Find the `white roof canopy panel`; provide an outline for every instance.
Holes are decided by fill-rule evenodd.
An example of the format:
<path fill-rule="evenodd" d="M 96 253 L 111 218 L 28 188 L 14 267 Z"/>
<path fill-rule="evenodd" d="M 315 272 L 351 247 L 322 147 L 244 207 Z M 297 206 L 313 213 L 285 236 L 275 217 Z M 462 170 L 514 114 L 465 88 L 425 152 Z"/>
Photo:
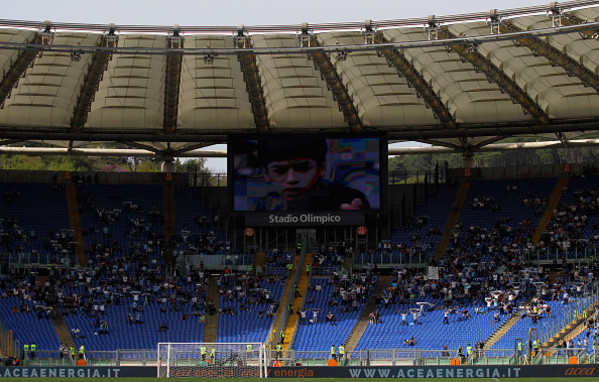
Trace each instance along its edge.
<path fill-rule="evenodd" d="M 326 82 L 322 80 L 319 72 L 305 54 L 281 54 L 279 55 L 261 55 L 257 57 L 263 87 L 265 91 L 266 105 L 270 119 L 271 128 L 322 128 L 326 126 L 333 126 L 342 127 L 346 126 L 343 115 L 327 86 Z M 284 35 L 261 35 L 251 36 L 254 47 L 298 47 L 297 36 L 286 34 Z"/>
<path fill-rule="evenodd" d="M 193 129 L 202 128 L 225 129 L 237 129 L 241 126 L 248 128 L 254 125 L 254 120 L 242 72 L 236 56 L 216 56 L 212 63 L 205 61 L 203 56 L 188 55 L 183 57 L 179 102 L 179 122 L 178 129 Z M 232 48 L 232 40 L 231 36 L 212 35 L 208 36 L 188 36 L 184 42 L 186 47 L 203 48 L 208 46 L 216 48 Z"/>
<path fill-rule="evenodd" d="M 570 76 L 563 67 L 553 65 L 546 57 L 535 54 L 524 45 L 516 46 L 513 41 L 508 40 L 481 44 L 477 48 L 482 55 L 489 59 L 526 92 L 551 118 L 568 118 L 576 116 L 596 116 L 599 112 L 595 103 L 599 101 L 596 90 L 584 86 L 580 79 Z M 452 24 L 450 28 L 454 34 L 459 35 L 474 36 L 488 34 L 489 26 L 484 23 L 469 23 L 467 24 Z M 541 40 L 550 42 L 552 46 L 563 52 L 568 48 L 554 43 L 558 38 L 580 46 L 590 44 L 599 50 L 599 45 L 595 41 L 583 40 L 577 32 L 564 35 L 551 36 Z M 521 23 L 525 21 L 531 22 L 535 28 L 551 28 L 551 19 L 543 15 L 513 20 L 513 24 L 522 29 L 529 29 L 531 26 Z M 580 61 L 582 56 L 573 57 L 576 61 Z M 516 21 L 521 22 L 518 26 Z M 599 52 L 596 58 L 599 59 Z"/>
<path fill-rule="evenodd" d="M 164 82 L 166 59 L 164 55 L 153 55 L 123 54 L 114 56 L 110 63 L 98 90 L 96 100 L 92 105 L 88 120 L 87 127 L 94 128 L 161 129 L 163 125 L 164 93 Z M 166 36 L 145 35 L 124 35 L 119 37 L 119 46 L 128 47 L 167 47 L 167 42 Z"/>
<path fill-rule="evenodd" d="M 419 98 L 404 78 L 399 75 L 396 69 L 388 65 L 385 58 L 372 51 L 350 53 L 345 60 L 338 60 L 336 55 L 331 55 L 331 58 L 350 95 L 354 97 L 354 103 L 357 107 L 364 124 L 374 126 L 383 126 L 391 121 L 396 125 L 432 124 L 436 123 L 433 113 L 428 109 L 423 101 Z M 365 40 L 361 33 L 324 33 L 317 35 L 324 45 L 339 45 L 361 44 Z"/>
<path fill-rule="evenodd" d="M 23 43 L 27 42 L 33 38 L 35 34 L 35 32 L 29 30 L 9 29 L 0 29 L 0 41 L 10 43 Z M 8 71 L 11 65 L 17 58 L 20 52 L 19 50 L 0 49 L 0 69 L 4 74 Z"/>
<path fill-rule="evenodd" d="M 82 55 L 80 62 L 73 62 L 70 53 L 56 52 L 44 52 L 40 57 L 36 58 L 34 66 L 28 69 L 25 78 L 20 81 L 18 88 L 14 90 L 10 99 L 6 100 L 5 107 L 11 110 L 8 117 L 10 123 L 11 118 L 24 123 L 42 126 L 51 126 L 64 127 L 69 126 L 85 73 L 84 68 L 89 65 L 90 55 Z M 98 35 L 79 33 L 57 33 L 54 37 L 53 43 L 63 45 L 97 45 Z"/>
<path fill-rule="evenodd" d="M 489 82 L 484 73 L 477 73 L 469 62 L 463 62 L 458 54 L 448 50 L 444 47 L 405 49 L 406 56 L 437 91 L 438 96 L 442 99 L 458 123 L 467 121 L 479 123 L 528 119 L 522 112 L 521 108 L 514 106 L 509 97 L 501 92 L 498 86 Z M 394 41 L 417 41 L 427 38 L 427 33 L 420 27 L 419 29 L 401 30 L 389 30 L 384 32 Z"/>

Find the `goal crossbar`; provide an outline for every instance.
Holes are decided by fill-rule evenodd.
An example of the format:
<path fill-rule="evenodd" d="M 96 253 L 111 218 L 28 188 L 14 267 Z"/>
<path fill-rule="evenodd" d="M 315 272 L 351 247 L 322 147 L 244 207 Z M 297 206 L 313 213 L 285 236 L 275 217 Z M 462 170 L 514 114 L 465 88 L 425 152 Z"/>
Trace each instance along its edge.
<path fill-rule="evenodd" d="M 158 343 L 157 350 L 157 377 L 205 377 L 238 378 L 246 377 L 251 378 L 263 378 L 267 376 L 267 367 L 266 346 L 262 343 Z"/>

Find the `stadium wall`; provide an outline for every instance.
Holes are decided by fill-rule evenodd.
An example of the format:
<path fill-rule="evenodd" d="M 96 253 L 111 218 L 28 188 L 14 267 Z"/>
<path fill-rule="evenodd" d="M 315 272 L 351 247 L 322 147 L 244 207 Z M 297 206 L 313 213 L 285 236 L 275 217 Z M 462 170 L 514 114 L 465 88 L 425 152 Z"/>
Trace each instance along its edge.
<path fill-rule="evenodd" d="M 345 379 L 362 378 L 458 378 L 462 379 L 487 378 L 548 378 L 599 377 L 599 366 L 592 364 L 586 365 L 557 365 L 499 366 L 420 366 L 370 367 L 332 367 L 326 366 L 304 367 L 272 367 L 268 369 L 268 377 L 279 378 L 341 378 Z M 156 378 L 156 367 L 102 367 L 86 366 L 84 367 L 0 367 L 0 378 L 33 378 L 56 377 L 66 378 L 115 377 L 133 377 Z M 217 368 L 205 367 L 173 367 L 170 372 L 173 377 L 211 377 L 232 378 L 239 375 L 239 370 L 235 367 L 221 367 Z M 258 377 L 256 368 L 248 368 L 246 377 Z"/>

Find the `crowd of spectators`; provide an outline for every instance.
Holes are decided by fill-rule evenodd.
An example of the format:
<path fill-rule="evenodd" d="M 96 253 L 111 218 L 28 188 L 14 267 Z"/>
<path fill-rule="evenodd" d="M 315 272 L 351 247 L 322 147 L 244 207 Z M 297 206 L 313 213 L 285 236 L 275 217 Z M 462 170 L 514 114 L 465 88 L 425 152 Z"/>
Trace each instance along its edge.
<path fill-rule="evenodd" d="M 599 215 L 599 188 L 595 189 L 585 189 L 574 190 L 574 199 L 571 203 L 566 202 L 562 202 L 555 211 L 547 228 L 537 245 L 538 248 L 545 248 L 567 252 L 575 249 L 584 250 L 585 247 L 592 246 L 596 247 L 599 242 L 599 223 L 593 223 L 590 230 L 591 235 L 585 235 L 585 230 L 588 230 L 589 218 Z"/>
<path fill-rule="evenodd" d="M 237 308 L 242 311 L 252 311 L 260 318 L 265 316 L 269 318 L 273 317 L 279 309 L 280 301 L 274 297 L 274 292 L 262 286 L 264 282 L 268 283 L 279 283 L 283 284 L 285 280 L 276 275 L 274 276 L 265 276 L 262 274 L 246 272 L 231 272 L 226 269 L 218 280 L 218 292 L 223 302 L 229 302 L 223 307 L 219 307 L 218 314 L 228 314 L 234 316 L 238 315 Z M 265 304 L 267 308 L 264 308 Z"/>
<path fill-rule="evenodd" d="M 444 323 L 449 324 L 454 320 L 469 320 L 473 315 L 494 310 L 498 319 L 519 309 L 523 317 L 538 318 L 552 314 L 546 301 L 562 301 L 567 304 L 571 298 L 578 297 L 595 281 L 596 264 L 585 266 L 566 265 L 558 278 L 549 280 L 546 268 L 529 266 L 524 255 L 531 249 L 546 246 L 565 248 L 580 236 L 589 214 L 598 214 L 598 191 L 581 190 L 576 192 L 576 204 L 561 204 L 540 243 L 533 243 L 531 239 L 536 228 L 531 219 L 526 218 L 515 224 L 508 216 L 500 214 L 502 208 L 493 197 L 485 195 L 475 198 L 471 208 L 496 214 L 493 227 L 457 224 L 447 255 L 438 264 L 438 277 L 432 278 L 414 269 L 396 268 L 389 286 L 377 299 L 377 306 L 411 305 L 398 311 L 404 321 L 420 325 L 419 318 L 427 309 L 444 309 Z M 34 310 L 40 319 L 55 317 L 54 305 L 60 306 L 63 316 L 76 314 L 95 319 L 97 334 L 108 334 L 111 320 L 105 313 L 108 306 L 121 304 L 124 296 L 131 299 L 129 324 L 144 323 L 144 307 L 153 303 L 158 304 L 161 311 L 180 312 L 182 321 L 195 316 L 201 324 L 207 314 L 237 315 L 236 307 L 223 307 L 216 310 L 206 298 L 208 278 L 203 265 L 184 274 L 167 275 L 164 259 L 168 243 L 163 234 L 152 228 L 163 225 L 164 215 L 155 207 L 146 212 L 136 203 L 124 200 L 119 208 L 107 208 L 93 205 L 90 191 L 81 191 L 79 200 L 82 212 L 91 214 L 96 224 L 84 228 L 85 250 L 88 260 L 88 268 L 53 267 L 50 272 L 48 281 L 41 286 L 33 274 L 14 273 L 0 280 L 2 296 L 19 296 L 20 304 L 11 310 L 16 313 Z M 300 323 L 311 324 L 323 319 L 332 326 L 336 325 L 338 314 L 356 310 L 366 302 L 376 282 L 375 272 L 347 273 L 336 271 L 353 249 L 349 243 L 343 242 L 322 247 L 314 255 L 314 268 L 332 267 L 331 277 L 322 281 L 333 285 L 326 309 L 307 308 L 299 310 Z M 258 317 L 272 317 L 279 308 L 279 301 L 272 298 L 272 292 L 260 286 L 265 276 L 271 282 L 286 282 L 285 278 L 275 275 L 267 276 L 225 271 L 218 280 L 219 295 L 226 301 L 237 302 L 240 310 L 250 310 L 254 304 L 268 304 L 268 308 L 255 311 Z M 186 234 L 188 227 L 184 225 L 177 239 L 177 255 L 189 254 L 194 248 L 212 253 L 216 251 L 234 252 L 230 242 L 219 242 L 210 228 L 214 221 L 198 218 L 197 225 L 205 231 L 197 235 Z M 0 246 L 11 245 L 15 237 L 24 240 L 36 239 L 36 232 L 25 232 L 16 219 L 4 217 L 0 222 Z M 71 251 L 72 231 L 61 230 L 41 239 L 48 248 Z M 537 212 L 546 208 L 547 201 L 529 193 L 522 201 L 522 205 Z M 276 251 L 266 264 L 287 266 L 293 257 L 291 252 Z M 417 251 L 419 239 L 415 237 L 412 246 L 381 244 L 380 251 Z M 119 239 L 115 226 L 125 221 L 127 241 Z M 385 324 L 376 309 L 371 314 L 372 324 Z M 427 224 L 426 219 L 416 219 L 414 224 L 421 227 Z M 407 340 L 406 345 L 415 346 L 417 340 L 413 337 Z M 160 324 L 158 331 L 168 331 L 167 322 Z M 589 337 L 597 336 L 596 323 L 593 328 Z M 505 192 L 518 192 L 509 185 Z M 120 195 L 114 194 L 111 199 L 120 201 Z M 13 202 L 18 195 L 4 198 Z M 76 332 L 77 337 L 91 334 Z M 309 287 L 319 292 L 317 284 Z"/>
<path fill-rule="evenodd" d="M 309 292 L 304 307 L 295 312 L 298 316 L 300 325 L 309 325 L 321 322 L 329 323 L 332 326 L 337 326 L 337 321 L 346 314 L 352 312 L 357 312 L 362 309 L 364 305 L 368 300 L 376 285 L 377 277 L 373 272 L 355 272 L 351 273 L 336 269 L 331 276 L 320 278 L 308 285 Z M 313 298 L 319 294 L 324 293 L 325 289 L 330 293 L 324 298 Z M 319 305 L 316 300 L 326 302 Z M 324 288 L 325 284 L 329 287 Z"/>

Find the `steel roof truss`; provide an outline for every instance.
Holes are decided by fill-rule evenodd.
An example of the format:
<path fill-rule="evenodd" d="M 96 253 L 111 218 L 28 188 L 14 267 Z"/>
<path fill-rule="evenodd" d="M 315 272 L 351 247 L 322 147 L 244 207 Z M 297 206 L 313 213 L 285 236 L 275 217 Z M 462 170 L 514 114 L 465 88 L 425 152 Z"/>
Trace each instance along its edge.
<path fill-rule="evenodd" d="M 250 52 L 247 54 L 239 54 L 238 58 L 245 83 L 257 131 L 263 133 L 270 131 L 270 125 L 268 113 L 266 106 L 266 101 L 257 62 L 256 56 Z M 253 46 L 250 37 L 240 30 L 234 40 L 237 48 L 251 50 Z"/>
<path fill-rule="evenodd" d="M 562 67 L 570 77 L 578 77 L 584 86 L 592 87 L 599 93 L 599 77 L 592 71 L 574 59 L 540 38 L 531 36 L 517 38 L 513 41 L 516 46 L 525 46 L 531 50 L 536 56 L 544 56 L 552 65 Z M 502 33 L 522 32 L 522 30 L 509 21 L 504 21 L 501 25 Z"/>
<path fill-rule="evenodd" d="M 449 44 L 447 47 L 459 55 L 463 62 L 469 62 L 477 73 L 483 73 L 489 82 L 497 84 L 501 92 L 509 95 L 514 103 L 522 106 L 524 113 L 533 116 L 540 124 L 549 124 L 550 118 L 536 102 L 512 79 L 507 74 L 479 52 L 476 45 Z M 439 33 L 439 38 L 451 39 L 457 37 L 451 33 L 447 27 L 442 27 Z"/>
<path fill-rule="evenodd" d="M 71 120 L 71 128 L 73 132 L 80 132 L 83 128 L 87 120 L 88 115 L 91 109 L 91 105 L 99 88 L 99 85 L 103 78 L 104 73 L 108 67 L 108 63 L 112 57 L 110 53 L 102 51 L 93 54 L 93 55 L 81 88 Z M 99 47 L 116 47 L 118 40 L 117 36 L 113 35 L 104 35 Z"/>
<path fill-rule="evenodd" d="M 399 75 L 407 80 L 408 85 L 414 88 L 417 96 L 423 98 L 426 104 L 433 112 L 435 116 L 448 128 L 452 129 L 456 127 L 456 122 L 454 118 L 447 107 L 443 102 L 441 98 L 423 76 L 405 56 L 404 54 L 395 49 L 381 49 L 379 53 L 386 58 L 389 65 L 395 67 Z M 380 33 L 376 35 L 375 43 L 387 43 L 387 39 Z"/>
<path fill-rule="evenodd" d="M 339 108 L 343 113 L 345 119 L 352 131 L 358 132 L 363 130 L 363 125 L 356 107 L 349 93 L 340 76 L 327 53 L 323 52 L 314 52 L 309 55 L 316 67 L 320 72 L 324 81 L 326 81 L 328 90 L 332 92 L 334 100 L 338 102 Z M 310 46 L 320 46 L 315 37 L 310 38 Z"/>
<path fill-rule="evenodd" d="M 25 50 L 19 51 L 17 58 L 11 65 L 0 82 L 0 108 L 3 108 L 5 100 L 11 96 L 12 89 L 16 87 L 20 78 L 25 76 L 26 71 L 28 67 L 32 66 L 37 55 L 43 51 L 40 50 L 33 49 L 31 50 Z M 38 33 L 27 43 L 32 44 L 42 44 L 42 36 Z"/>

